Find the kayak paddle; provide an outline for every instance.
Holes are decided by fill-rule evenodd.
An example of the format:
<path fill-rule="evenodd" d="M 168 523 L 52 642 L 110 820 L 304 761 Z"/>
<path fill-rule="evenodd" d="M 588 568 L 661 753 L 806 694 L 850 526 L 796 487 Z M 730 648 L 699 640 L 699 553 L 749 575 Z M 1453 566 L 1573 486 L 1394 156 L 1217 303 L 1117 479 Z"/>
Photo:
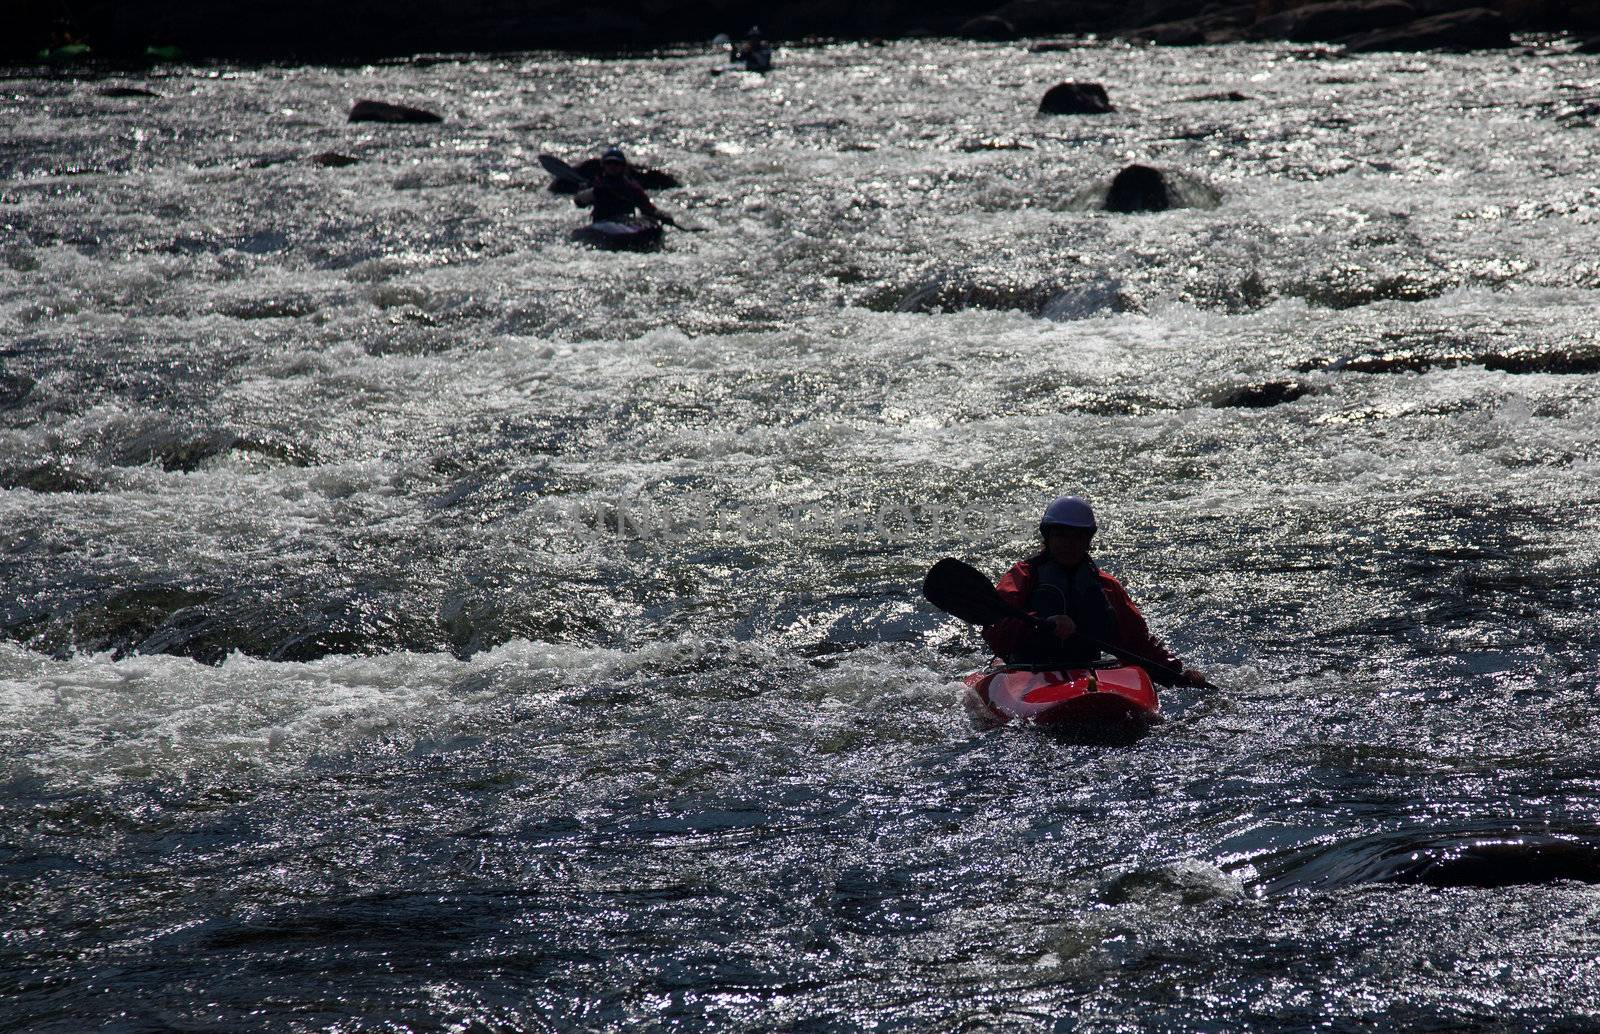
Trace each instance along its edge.
<path fill-rule="evenodd" d="M 581 188 L 587 188 L 591 186 L 590 181 L 576 170 L 562 160 L 552 155 L 546 154 L 540 154 L 537 159 L 544 169 L 557 179 L 573 184 Z"/>
<path fill-rule="evenodd" d="M 940 609 L 970 624 L 989 625 L 1007 618 L 1018 618 L 1042 630 L 1054 630 L 1052 625 L 1005 600 L 985 575 L 962 561 L 954 558 L 940 559 L 928 572 L 923 582 L 923 596 Z M 1183 671 L 1120 648 L 1080 632 L 1079 638 L 1125 662 L 1139 665 L 1171 681 L 1181 683 L 1185 680 Z M 1207 680 L 1204 688 L 1218 689 Z"/>
<path fill-rule="evenodd" d="M 591 188 L 594 184 L 570 165 L 555 156 L 547 154 L 540 154 L 537 159 L 543 168 L 557 179 L 585 189 Z M 680 224 L 670 216 L 658 211 L 657 217 L 659 222 L 687 232 L 706 232 L 706 228 Z"/>

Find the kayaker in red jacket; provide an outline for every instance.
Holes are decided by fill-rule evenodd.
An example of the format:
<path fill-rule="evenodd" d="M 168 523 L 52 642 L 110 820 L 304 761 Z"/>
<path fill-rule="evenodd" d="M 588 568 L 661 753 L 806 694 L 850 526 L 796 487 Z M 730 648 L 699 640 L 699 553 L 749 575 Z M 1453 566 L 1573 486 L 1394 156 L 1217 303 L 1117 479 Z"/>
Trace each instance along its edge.
<path fill-rule="evenodd" d="M 996 653 L 1011 663 L 1080 666 L 1092 663 L 1103 651 L 1084 637 L 1090 637 L 1182 673 L 1181 683 L 1198 687 L 1208 684 L 1203 672 L 1185 666 L 1149 629 L 1146 621 L 1117 579 L 1099 570 L 1089 555 L 1089 546 L 1098 527 L 1091 506 L 1079 496 L 1061 496 L 1050 503 L 1040 521 L 1041 552 L 1014 565 L 1001 580 L 996 589 L 1005 600 L 1053 625 L 1048 631 L 1020 618 L 1007 618 L 983 629 L 984 638 Z M 1169 685 L 1175 680 L 1151 666 L 1150 674 L 1155 680 Z"/>
<path fill-rule="evenodd" d="M 657 210 L 640 184 L 630 175 L 625 155 L 619 148 L 612 147 L 603 153 L 600 163 L 600 170 L 592 185 L 575 195 L 574 200 L 579 207 L 593 207 L 592 222 L 626 221 L 636 211 L 659 222 L 671 222 Z"/>

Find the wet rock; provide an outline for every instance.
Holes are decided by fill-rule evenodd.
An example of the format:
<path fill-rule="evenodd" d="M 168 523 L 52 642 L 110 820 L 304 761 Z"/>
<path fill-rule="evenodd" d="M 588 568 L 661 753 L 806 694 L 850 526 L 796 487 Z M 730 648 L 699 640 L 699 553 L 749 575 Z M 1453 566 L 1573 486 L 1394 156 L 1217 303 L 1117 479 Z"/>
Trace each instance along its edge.
<path fill-rule="evenodd" d="M 1107 276 L 1083 278 L 1021 277 L 996 269 L 938 272 L 910 285 L 888 285 L 878 288 L 860 302 L 873 311 L 920 313 L 952 312 L 966 310 L 1016 311 L 1057 321 L 1085 319 L 1107 314 L 1140 311 L 1140 303 L 1126 292 L 1120 280 Z"/>
<path fill-rule="evenodd" d="M 1298 381 L 1270 381 L 1230 387 L 1211 401 L 1212 408 L 1269 408 L 1286 403 L 1316 392 L 1313 387 Z"/>
<path fill-rule="evenodd" d="M 629 168 L 631 174 L 641 187 L 649 191 L 678 188 L 682 186 L 681 181 L 668 171 L 634 166 Z M 573 169 L 580 175 L 591 180 L 598 176 L 601 164 L 599 158 L 588 158 L 576 164 Z M 581 188 L 574 183 L 565 180 L 553 179 L 548 188 L 551 193 L 562 195 L 576 194 Z"/>
<path fill-rule="evenodd" d="M 323 152 L 312 156 L 307 160 L 312 164 L 323 167 L 334 168 L 345 167 L 359 163 L 360 159 L 355 157 L 335 152 Z"/>
<path fill-rule="evenodd" d="M 1104 87 L 1098 83 L 1082 82 L 1062 82 L 1050 88 L 1041 100 L 1038 111 L 1043 114 L 1096 114 L 1109 113 L 1115 110 Z"/>
<path fill-rule="evenodd" d="M 1200 309 L 1236 314 L 1258 311 L 1276 299 L 1276 292 L 1256 270 L 1220 269 L 1213 267 L 1202 267 L 1187 276 L 1178 298 Z"/>
<path fill-rule="evenodd" d="M 1413 6 L 1401 0 L 1349 0 L 1345 2 L 1318 3 L 1295 8 L 1260 19 L 1250 27 L 1249 36 L 1259 39 L 1281 39 L 1296 42 L 1309 42 L 1342 40 L 1357 34 L 1390 28 L 1417 20 L 1420 12 Z"/>
<path fill-rule="evenodd" d="M 1479 359 L 1487 369 L 1517 374 L 1530 373 L 1553 374 L 1590 374 L 1600 372 L 1600 350 L 1589 350 L 1574 352 L 1543 352 L 1533 349 L 1525 349 L 1484 355 Z"/>
<path fill-rule="evenodd" d="M 1308 304 L 1331 309 L 1349 309 L 1386 301 L 1416 302 L 1435 298 L 1456 285 L 1456 281 L 1446 273 L 1429 269 L 1401 270 L 1375 270 L 1352 266 L 1336 266 L 1321 270 L 1313 279 L 1283 285 L 1283 294 L 1302 297 Z"/>
<path fill-rule="evenodd" d="M 1161 170 L 1139 164 L 1132 164 L 1119 171 L 1113 179 L 1107 192 L 1104 204 L 1104 210 L 1123 213 L 1164 211 L 1174 206 L 1166 178 Z"/>
<path fill-rule="evenodd" d="M 0 410 L 12 408 L 24 401 L 31 393 L 36 383 L 32 378 L 22 375 L 16 375 L 0 372 Z"/>
<path fill-rule="evenodd" d="M 168 428 L 156 428 L 135 436 L 120 445 L 112 461 L 123 466 L 140 466 L 157 462 L 167 473 L 192 473 L 200 469 L 209 461 L 226 453 L 237 446 L 239 439 L 230 432 L 219 430 L 190 435 Z"/>
<path fill-rule="evenodd" d="M 1398 51 L 1502 49 L 1511 45 L 1509 23 L 1501 14 L 1485 8 L 1476 8 L 1417 20 L 1394 28 L 1375 31 L 1346 40 L 1347 49 L 1351 52 Z"/>
<path fill-rule="evenodd" d="M 1220 93 L 1205 94 L 1184 98 L 1183 102 L 1243 102 L 1253 100 L 1253 98 L 1237 91 L 1229 91 Z"/>
<path fill-rule="evenodd" d="M 1509 838 L 1505 840 L 1486 840 L 1427 848 L 1415 851 L 1382 882 L 1416 884 L 1437 888 L 1467 887 L 1490 888 L 1568 881 L 1600 884 L 1600 845 L 1573 841 Z"/>
<path fill-rule="evenodd" d="M 298 318 L 316 311 L 319 306 L 314 298 L 303 295 L 287 295 L 283 296 L 247 297 L 228 299 L 217 304 L 216 311 L 224 315 L 243 320 Z"/>
<path fill-rule="evenodd" d="M 272 660 L 311 661 L 332 654 L 361 654 L 405 649 L 434 650 L 440 647 L 438 630 L 428 615 L 406 613 L 387 595 L 357 585 L 346 599 L 275 596 L 282 589 L 240 589 L 223 594 L 203 589 L 160 584 L 110 590 L 71 609 L 42 619 L 32 619 L 26 629 L 7 630 L 33 648 L 60 657 L 79 651 L 110 651 L 118 657 L 134 654 L 165 654 L 189 657 L 204 664 L 220 664 L 235 652 Z"/>
<path fill-rule="evenodd" d="M 20 245 L 6 250 L 0 258 L 10 269 L 19 272 L 33 272 L 39 267 L 39 261 L 33 252 Z"/>
<path fill-rule="evenodd" d="M 111 651 L 115 658 L 135 652 L 159 652 L 140 650 L 141 644 L 183 611 L 201 606 L 213 598 L 213 594 L 173 586 L 151 585 L 124 590 L 101 602 L 85 607 L 71 616 L 72 647 L 76 650 L 94 652 Z"/>
<path fill-rule="evenodd" d="M 1182 861 L 1149 868 L 1138 868 L 1117 874 L 1096 888 L 1096 898 L 1103 903 L 1113 905 L 1137 902 L 1175 901 L 1185 905 L 1197 905 L 1219 899 L 1236 899 L 1242 897 L 1244 889 L 1237 879 L 1213 867 L 1197 861 Z"/>
<path fill-rule="evenodd" d="M 63 494 L 92 493 L 100 490 L 100 483 L 66 461 L 52 460 L 45 463 L 13 469 L 0 468 L 0 488 L 23 489 L 42 494 Z"/>
<path fill-rule="evenodd" d="M 1005 311 L 1023 311 L 1037 316 L 1057 293 L 1055 285 L 1019 280 L 1007 280 L 1004 275 L 976 276 L 965 273 L 947 273 L 936 275 L 909 288 L 886 288 L 865 301 L 865 306 L 876 310 L 912 313 L 934 313 L 975 309 Z"/>
<path fill-rule="evenodd" d="M 1029 142 L 1011 137 L 990 137 L 965 140 L 958 146 L 961 151 L 968 153 L 986 151 L 1031 150 L 1035 149 L 1035 145 Z"/>
<path fill-rule="evenodd" d="M 1465 364 L 1469 358 L 1464 355 L 1449 355 L 1411 349 L 1390 349 L 1305 363 L 1298 366 L 1303 372 L 1311 372 L 1317 370 L 1383 374 L 1425 372 L 1435 368 L 1451 368 Z"/>
<path fill-rule="evenodd" d="M 363 99 L 358 101 L 352 108 L 348 117 L 348 122 L 375 122 L 395 124 L 425 124 L 442 122 L 442 117 L 426 110 L 409 106 L 374 100 Z"/>
<path fill-rule="evenodd" d="M 1061 207 L 1065 210 L 1089 212 L 1108 211 L 1125 213 L 1162 211 L 1172 208 L 1216 208 L 1222 201 L 1221 193 L 1207 184 L 1180 171 L 1133 164 L 1119 171 L 1113 176 L 1096 180 L 1077 192 Z"/>
<path fill-rule="evenodd" d="M 1072 321 L 1106 315 L 1144 311 L 1137 299 L 1128 294 L 1119 280 L 1107 277 L 1061 287 L 1044 305 L 1038 314 L 1043 318 L 1059 322 Z"/>
<path fill-rule="evenodd" d="M 58 657 L 65 657 L 77 652 L 111 652 L 116 659 L 140 651 L 140 645 L 167 622 L 174 614 L 203 604 L 213 597 L 210 593 L 173 585 L 148 584 L 124 588 L 105 587 L 100 590 L 101 595 L 81 599 L 53 613 L 37 613 L 3 628 L 7 637 L 25 642 L 33 649 Z"/>
<path fill-rule="evenodd" d="M 969 20 L 962 24 L 956 34 L 965 39 L 995 41 L 1008 41 L 1018 39 L 1018 32 L 1014 25 L 1005 19 L 994 15 L 983 15 Z"/>
<path fill-rule="evenodd" d="M 97 92 L 99 96 L 110 98 L 159 98 L 160 94 L 144 88 L 138 87 L 115 86 L 102 88 Z"/>

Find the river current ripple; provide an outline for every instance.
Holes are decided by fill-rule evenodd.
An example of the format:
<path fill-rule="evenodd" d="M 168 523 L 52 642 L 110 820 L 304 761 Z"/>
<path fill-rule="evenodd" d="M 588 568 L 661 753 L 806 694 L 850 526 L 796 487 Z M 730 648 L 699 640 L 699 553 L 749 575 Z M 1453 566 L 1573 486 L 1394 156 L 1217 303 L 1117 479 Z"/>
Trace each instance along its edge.
<path fill-rule="evenodd" d="M 157 97 L 104 96 L 105 81 L 11 74 L 0 93 L 0 586 L 0 1030 L 1574 1030 L 1600 1025 L 1600 763 L 1596 759 L 1600 223 L 1600 63 L 1535 39 L 1510 54 L 1350 56 L 1279 45 L 1154 50 L 1101 43 L 1052 52 L 953 41 L 787 49 L 772 76 L 714 75 L 708 52 L 605 61 L 551 55 L 449 58 L 366 67 L 169 68 L 138 81 Z M 959 676 L 985 660 L 974 633 L 923 604 L 916 585 L 933 559 L 956 554 L 996 575 L 1029 549 L 1033 515 L 1057 491 L 1086 492 L 1104 515 L 1098 553 L 1177 649 L 1224 688 L 1167 692 L 1167 722 L 1130 746 L 974 727 L 959 702 Z M 684 182 L 656 199 L 707 233 L 674 233 L 660 255 L 595 254 L 565 240 L 580 214 L 545 190 L 537 153 L 580 157 L 614 141 Z M 1197 206 L 1133 216 L 1098 210 L 1110 176 L 1133 161 L 1172 170 Z M 1104 82 L 1118 111 L 1098 117 L 1038 117 L 1038 96 L 1063 78 Z M 363 96 L 418 104 L 445 116 L 433 127 L 345 123 Z"/>

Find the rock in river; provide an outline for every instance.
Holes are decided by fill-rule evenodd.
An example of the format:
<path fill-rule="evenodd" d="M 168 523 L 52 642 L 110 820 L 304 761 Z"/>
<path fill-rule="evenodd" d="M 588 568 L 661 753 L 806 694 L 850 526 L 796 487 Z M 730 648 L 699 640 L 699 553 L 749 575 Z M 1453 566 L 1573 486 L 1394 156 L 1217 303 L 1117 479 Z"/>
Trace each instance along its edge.
<path fill-rule="evenodd" d="M 1100 114 L 1114 111 L 1105 88 L 1098 83 L 1082 82 L 1062 82 L 1049 89 L 1040 102 L 1039 112 L 1045 114 Z"/>
<path fill-rule="evenodd" d="M 348 116 L 348 122 L 370 122 L 424 124 L 442 122 L 441 116 L 419 108 L 374 100 L 364 99 L 356 102 Z"/>

